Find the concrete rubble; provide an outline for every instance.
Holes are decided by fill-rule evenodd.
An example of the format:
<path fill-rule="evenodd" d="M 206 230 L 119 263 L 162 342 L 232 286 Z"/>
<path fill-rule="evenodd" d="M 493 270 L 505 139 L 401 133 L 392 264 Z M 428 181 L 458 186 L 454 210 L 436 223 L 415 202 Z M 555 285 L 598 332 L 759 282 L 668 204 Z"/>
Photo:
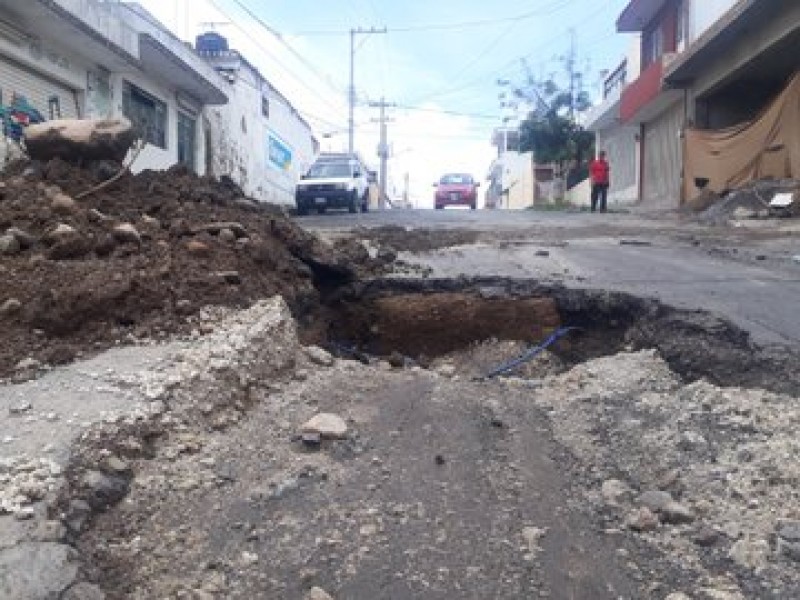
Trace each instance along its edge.
<path fill-rule="evenodd" d="M 127 494 L 132 465 L 115 454 L 123 451 L 135 457 L 143 442 L 133 433 L 123 438 L 122 431 L 139 430 L 168 437 L 177 430 L 201 426 L 224 427 L 239 420 L 248 405 L 248 388 L 253 381 L 273 378 L 294 364 L 297 343 L 293 322 L 283 301 L 276 297 L 222 319 L 216 332 L 193 344 L 175 342 L 155 348 L 134 348 L 105 354 L 93 360 L 57 370 L 34 382 L 0 387 L 3 430 L 17 433 L 4 441 L 0 461 L 0 597 L 35 600 L 56 597 L 90 598 L 88 584 L 78 581 L 77 553 L 68 542 L 90 522 L 93 514 L 113 506 Z M 67 418 L 55 425 L 39 413 L 26 418 L 22 415 L 56 406 Z M 66 528 L 46 527 L 51 514 L 60 514 Z M 23 427 L 10 424 L 25 418 Z M 183 433 L 184 444 L 190 443 L 188 434 Z"/>

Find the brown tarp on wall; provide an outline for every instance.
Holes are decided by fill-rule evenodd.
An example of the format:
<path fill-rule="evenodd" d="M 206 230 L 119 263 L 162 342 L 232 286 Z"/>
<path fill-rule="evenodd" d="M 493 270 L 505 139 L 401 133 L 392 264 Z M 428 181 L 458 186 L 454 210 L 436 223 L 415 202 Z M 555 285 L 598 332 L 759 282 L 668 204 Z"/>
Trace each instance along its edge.
<path fill-rule="evenodd" d="M 800 72 L 792 80 L 783 92 L 755 120 L 722 130 L 713 131 L 688 128 L 685 133 L 684 186 L 684 200 L 694 198 L 699 192 L 695 184 L 695 178 L 709 179 L 708 188 L 716 192 L 720 192 L 738 187 L 755 180 L 767 178 L 791 178 L 800 179 Z"/>

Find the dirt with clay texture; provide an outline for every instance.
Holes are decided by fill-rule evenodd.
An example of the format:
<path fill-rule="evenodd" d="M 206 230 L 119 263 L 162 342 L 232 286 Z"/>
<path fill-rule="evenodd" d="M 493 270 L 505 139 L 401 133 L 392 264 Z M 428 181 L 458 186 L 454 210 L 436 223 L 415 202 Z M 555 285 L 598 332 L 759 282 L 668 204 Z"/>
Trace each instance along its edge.
<path fill-rule="evenodd" d="M 296 226 L 279 207 L 251 202 L 234 184 L 198 177 L 182 168 L 125 176 L 110 187 L 81 199 L 75 199 L 115 173 L 119 166 L 113 163 L 95 163 L 83 169 L 54 159 L 47 163 L 24 163 L 13 166 L 0 182 L 0 276 L 5 284 L 0 292 L 0 378 L 48 365 L 66 363 L 85 353 L 143 338 L 160 338 L 194 329 L 192 316 L 204 305 L 247 307 L 258 299 L 280 293 L 299 314 L 318 305 L 320 289 L 356 278 L 358 270 L 374 268 L 370 257 L 341 245 L 337 250 Z"/>

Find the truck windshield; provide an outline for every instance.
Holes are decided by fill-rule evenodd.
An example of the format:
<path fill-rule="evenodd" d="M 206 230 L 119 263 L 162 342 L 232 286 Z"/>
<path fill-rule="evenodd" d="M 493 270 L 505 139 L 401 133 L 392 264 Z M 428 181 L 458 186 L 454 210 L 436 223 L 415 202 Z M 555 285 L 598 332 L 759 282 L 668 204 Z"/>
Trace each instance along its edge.
<path fill-rule="evenodd" d="M 345 163 L 324 162 L 312 165 L 307 176 L 311 178 L 351 177 L 351 169 L 349 164 Z"/>

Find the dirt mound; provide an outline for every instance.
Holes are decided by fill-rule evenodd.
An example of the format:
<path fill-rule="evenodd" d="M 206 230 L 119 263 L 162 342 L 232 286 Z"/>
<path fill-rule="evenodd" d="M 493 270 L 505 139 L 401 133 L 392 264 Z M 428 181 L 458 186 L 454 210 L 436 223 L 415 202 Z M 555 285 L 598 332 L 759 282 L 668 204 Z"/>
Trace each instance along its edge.
<path fill-rule="evenodd" d="M 192 329 L 192 315 L 205 305 L 245 307 L 266 296 L 280 294 L 300 313 L 319 302 L 319 290 L 354 279 L 360 271 L 376 268 L 368 255 L 343 254 L 296 226 L 279 207 L 254 203 L 233 182 L 197 177 L 184 168 L 126 176 L 108 188 L 80 199 L 81 194 L 107 179 L 120 167 L 112 163 L 95 163 L 82 169 L 55 159 L 46 164 L 26 163 L 12 165 L 0 181 L 0 275 L 5 283 L 0 294 L 0 377 L 11 374 L 20 360 L 30 358 L 48 364 L 66 363 L 87 350 L 102 349 L 123 340 L 159 337 Z"/>
<path fill-rule="evenodd" d="M 761 180 L 750 183 L 715 200 L 712 193 L 706 193 L 704 197 L 696 200 L 699 220 L 704 223 L 714 225 L 723 225 L 734 220 L 764 218 L 774 216 L 770 209 L 769 204 L 776 194 L 784 192 L 794 192 L 800 189 L 800 182 L 789 179 L 782 180 Z"/>

